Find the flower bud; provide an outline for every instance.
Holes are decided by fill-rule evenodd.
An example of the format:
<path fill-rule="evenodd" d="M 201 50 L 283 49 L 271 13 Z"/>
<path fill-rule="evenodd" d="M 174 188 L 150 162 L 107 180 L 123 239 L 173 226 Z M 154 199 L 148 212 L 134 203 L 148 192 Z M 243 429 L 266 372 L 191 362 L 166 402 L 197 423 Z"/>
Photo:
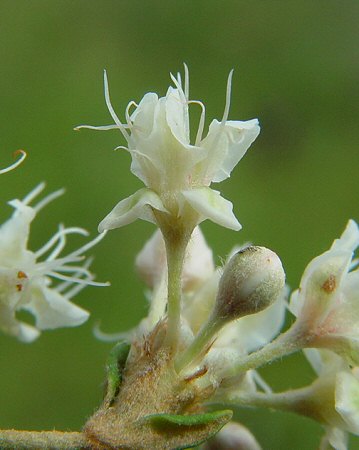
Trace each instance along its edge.
<path fill-rule="evenodd" d="M 213 316 L 218 318 L 222 321 L 230 321 L 241 317 L 259 312 L 271 305 L 277 298 L 284 286 L 285 280 L 285 274 L 279 257 L 272 251 L 264 247 L 252 246 L 248 246 L 236 253 L 225 266 L 224 271 L 219 283 L 219 287 Z"/>
<path fill-rule="evenodd" d="M 228 422 L 216 436 L 205 443 L 202 450 L 262 450 L 259 444 L 255 438 L 249 430 L 241 424 L 233 422 Z"/>

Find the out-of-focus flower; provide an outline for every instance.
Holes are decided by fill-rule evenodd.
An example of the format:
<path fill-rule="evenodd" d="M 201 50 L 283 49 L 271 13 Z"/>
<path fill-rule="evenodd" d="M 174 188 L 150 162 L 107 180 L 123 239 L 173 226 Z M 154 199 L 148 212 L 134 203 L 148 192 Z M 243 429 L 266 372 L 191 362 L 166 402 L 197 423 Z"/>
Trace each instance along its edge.
<path fill-rule="evenodd" d="M 46 185 L 40 184 L 22 200 L 13 200 L 9 203 L 15 210 L 11 218 L 1 225 L 0 230 L 0 330 L 25 342 L 31 342 L 39 336 L 41 330 L 80 325 L 88 319 L 89 313 L 71 302 L 71 298 L 87 285 L 102 286 L 109 284 L 93 282 L 93 276 L 88 269 L 91 259 L 86 259 L 83 264 L 76 264 L 84 259 L 83 254 L 99 242 L 105 236 L 102 234 L 78 249 L 64 256 L 60 256 L 66 242 L 66 235 L 75 233 L 87 236 L 87 231 L 78 227 L 64 228 L 61 224 L 57 233 L 37 251 L 33 252 L 27 248 L 31 222 L 43 207 L 62 194 L 63 190 L 53 192 L 40 201 L 34 207 L 29 205 L 36 198 Z M 35 325 L 30 325 L 19 320 L 15 314 L 23 310 L 30 312 L 35 318 Z M 53 279 L 59 279 L 60 283 L 53 286 Z M 45 259 L 39 260 L 43 255 L 47 255 Z"/>
<path fill-rule="evenodd" d="M 157 210 L 183 221 L 189 220 L 195 224 L 199 223 L 207 218 L 221 225 L 238 231 L 241 227 L 233 214 L 231 202 L 223 198 L 218 191 L 213 190 L 209 187 L 212 182 L 219 182 L 227 178 L 259 133 L 259 127 L 257 119 L 246 121 L 228 121 L 232 72 L 228 79 L 225 110 L 221 121 L 215 120 L 211 122 L 207 136 L 203 138 L 205 118 L 205 108 L 202 102 L 189 99 L 189 79 L 188 70 L 185 65 L 185 82 L 183 88 L 180 75 L 176 78 L 171 75 L 175 87 L 169 87 L 166 96 L 160 98 L 154 93 L 147 93 L 138 105 L 131 100 L 125 111 L 126 125 L 121 122 L 111 105 L 107 79 L 105 71 L 105 95 L 107 106 L 115 124 L 101 127 L 81 126 L 76 128 L 88 128 L 100 130 L 119 129 L 127 142 L 127 147 L 122 147 L 130 152 L 132 159 L 131 171 L 144 182 L 146 188 L 141 189 L 127 199 L 120 201 L 99 226 L 100 231 L 116 228 L 129 223 L 139 218 L 158 223 L 153 212 Z M 190 138 L 189 104 L 198 104 L 202 111 L 195 139 Z M 135 110 L 130 114 L 132 106 Z"/>
<path fill-rule="evenodd" d="M 327 448 L 327 443 L 336 450 L 347 450 L 348 432 L 359 436 L 359 411 L 358 407 L 359 399 L 359 368 L 357 367 L 350 369 L 345 361 L 339 356 L 328 350 L 306 349 L 305 354 L 318 376 L 314 383 L 302 391 L 308 393 L 302 399 L 303 406 L 306 401 L 308 411 L 312 417 L 322 423 L 325 428 L 326 432 L 322 440 L 322 444 L 321 448 Z"/>
<path fill-rule="evenodd" d="M 353 270 L 357 264 L 356 260 L 352 261 L 353 253 L 359 244 L 359 230 L 357 224 L 351 219 L 341 237 L 335 241 L 330 249 L 310 262 L 303 275 L 299 289 L 292 294 L 289 307 L 292 313 L 297 317 L 296 326 L 300 333 L 307 338 L 307 347 L 324 347 L 334 351 L 346 358 L 352 364 L 359 365 L 359 269 Z"/>
<path fill-rule="evenodd" d="M 207 244 L 203 235 L 199 227 L 195 227 L 186 250 L 185 262 L 182 274 L 182 288 L 184 292 L 192 291 L 199 286 L 212 275 L 214 270 L 213 253 Z M 162 277 L 167 275 L 167 265 L 165 244 L 160 230 L 157 230 L 148 241 L 136 258 L 136 266 L 139 274 L 149 287 L 153 289 L 161 282 Z"/>
<path fill-rule="evenodd" d="M 216 436 L 208 441 L 199 448 L 202 450 L 261 450 L 261 447 L 251 432 L 247 428 L 240 424 L 235 422 L 228 422 L 216 435 Z"/>
<path fill-rule="evenodd" d="M 14 154 L 15 156 L 20 155 L 20 157 L 11 165 L 3 169 L 0 169 L 0 174 L 3 174 L 12 170 L 19 166 L 27 156 L 26 152 L 23 150 L 17 150 Z"/>

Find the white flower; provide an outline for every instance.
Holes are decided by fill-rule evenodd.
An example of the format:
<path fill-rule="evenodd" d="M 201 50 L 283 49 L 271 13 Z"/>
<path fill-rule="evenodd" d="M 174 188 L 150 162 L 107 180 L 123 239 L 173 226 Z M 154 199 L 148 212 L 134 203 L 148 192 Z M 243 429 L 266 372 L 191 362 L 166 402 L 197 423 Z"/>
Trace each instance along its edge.
<path fill-rule="evenodd" d="M 232 212 L 232 204 L 221 196 L 219 192 L 208 188 L 212 182 L 219 182 L 227 178 L 259 133 L 259 127 L 257 119 L 246 121 L 228 121 L 232 71 L 228 79 L 225 110 L 221 121 L 215 120 L 211 122 L 207 136 L 203 138 L 205 115 L 205 108 L 202 102 L 189 100 L 189 81 L 188 70 L 185 65 L 185 81 L 183 89 L 179 74 L 177 79 L 170 75 L 175 86 L 169 88 L 165 97 L 159 97 L 154 93 L 147 93 L 138 105 L 131 100 L 126 109 L 126 126 L 121 122 L 111 105 L 106 74 L 104 78 L 106 103 L 115 124 L 101 127 L 81 126 L 76 128 L 90 128 L 100 130 L 119 129 L 127 142 L 127 147 L 122 147 L 130 152 L 132 159 L 131 171 L 147 186 L 128 198 L 119 202 L 109 215 L 100 223 L 99 230 L 112 229 L 125 225 L 139 218 L 156 223 L 153 211 L 158 210 L 177 218 L 190 219 L 196 224 L 208 218 L 221 225 L 236 230 L 242 228 Z M 198 104 L 202 111 L 196 136 L 192 141 L 190 134 L 189 104 Z M 135 110 L 130 114 L 132 106 Z"/>
<path fill-rule="evenodd" d="M 302 277 L 299 290 L 292 294 L 289 308 L 297 317 L 296 325 L 303 334 L 307 335 L 307 347 L 324 347 L 332 350 L 343 356 L 352 364 L 359 365 L 359 269 L 353 270 L 357 263 L 352 261 L 353 253 L 359 244 L 359 230 L 357 225 L 354 221 L 350 220 L 340 239 L 335 240 L 330 250 L 312 260 L 306 269 Z"/>
<path fill-rule="evenodd" d="M 324 425 L 326 432 L 322 440 L 321 448 L 327 448 L 327 443 L 336 450 L 347 450 L 348 432 L 359 436 L 359 368 L 357 367 L 350 369 L 344 360 L 339 356 L 332 352 L 327 350 L 307 349 L 304 353 L 318 376 L 318 377 L 309 388 L 308 404 L 311 405 L 313 417 L 320 421 Z"/>
<path fill-rule="evenodd" d="M 62 194 L 63 190 L 56 191 L 46 197 L 34 206 L 29 205 L 33 200 L 44 188 L 44 184 L 40 184 L 22 200 L 13 200 L 9 203 L 15 210 L 11 218 L 0 226 L 0 330 L 25 342 L 31 342 L 39 336 L 40 330 L 51 329 L 66 326 L 78 326 L 87 320 L 89 313 L 69 300 L 84 287 L 90 285 L 102 286 L 108 284 L 93 282 L 93 276 L 88 269 L 91 260 L 87 260 L 83 265 L 72 265 L 84 259 L 83 254 L 103 238 L 104 234 L 100 235 L 77 250 L 65 256 L 59 256 L 65 245 L 66 235 L 76 233 L 84 235 L 88 234 L 85 229 L 75 227 L 69 228 L 59 227 L 59 231 L 41 248 L 37 251 L 33 252 L 27 248 L 30 226 L 38 211 L 51 201 Z M 22 310 L 27 310 L 35 316 L 35 327 L 17 319 L 16 314 Z M 53 287 L 53 278 L 62 281 Z M 44 254 L 48 254 L 45 260 L 38 261 Z"/>
<path fill-rule="evenodd" d="M 251 432 L 245 427 L 241 424 L 234 422 L 229 422 L 211 439 L 204 444 L 199 448 L 202 450 L 261 450 L 261 447 Z"/>

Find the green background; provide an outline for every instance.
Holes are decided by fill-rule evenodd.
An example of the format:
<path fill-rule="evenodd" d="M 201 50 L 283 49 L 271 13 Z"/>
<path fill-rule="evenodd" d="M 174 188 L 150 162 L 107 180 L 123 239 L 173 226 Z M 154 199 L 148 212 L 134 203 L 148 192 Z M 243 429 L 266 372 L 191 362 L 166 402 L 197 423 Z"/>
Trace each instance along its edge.
<path fill-rule="evenodd" d="M 169 71 L 182 70 L 182 62 L 189 64 L 191 79 L 191 97 L 205 101 L 208 120 L 221 117 L 224 104 L 226 79 L 230 69 L 235 68 L 230 118 L 243 120 L 258 117 L 263 128 L 260 136 L 228 180 L 219 186 L 224 196 L 232 201 L 243 230 L 238 234 L 207 222 L 202 227 L 217 256 L 224 257 L 233 246 L 249 240 L 273 249 L 282 257 L 290 287 L 297 287 L 303 269 L 312 258 L 328 248 L 334 238 L 342 232 L 348 218 L 359 220 L 357 188 L 359 157 L 359 2 L 326 0 L 260 1 L 183 1 L 0 0 L 0 167 L 11 163 L 11 152 L 19 148 L 27 149 L 29 156 L 21 168 L 0 178 L 1 219 L 5 220 L 11 212 L 5 201 L 22 196 L 43 179 L 48 182 L 48 192 L 66 186 L 67 194 L 46 208 L 33 224 L 30 247 L 35 250 L 54 233 L 58 222 L 86 227 L 95 236 L 98 223 L 119 200 L 133 193 L 142 184 L 129 172 L 130 156 L 124 152 L 112 152 L 114 147 L 123 143 L 119 132 L 72 131 L 79 123 L 100 124 L 112 123 L 103 100 L 102 71 L 108 69 L 113 103 L 121 118 L 129 99 L 139 101 L 146 91 L 154 91 L 164 95 L 169 84 Z M 111 280 L 110 288 L 86 288 L 75 301 L 92 312 L 90 320 L 80 328 L 46 332 L 33 345 L 25 345 L 5 336 L 0 339 L 0 428 L 78 430 L 100 401 L 104 364 L 110 345 L 95 340 L 92 334 L 93 325 L 100 320 L 103 329 L 110 332 L 125 330 L 135 325 L 146 313 L 143 288 L 132 269 L 134 257 L 154 229 L 151 224 L 139 222 L 112 232 L 92 252 L 96 257 L 93 267 L 98 280 Z M 276 450 L 317 448 L 321 427 L 307 419 L 265 411 L 238 411 L 238 418 L 255 432 L 264 449 Z M 276 390 L 310 383 L 312 372 L 299 355 L 261 371 Z M 80 245 L 82 238 L 72 238 L 70 246 Z"/>

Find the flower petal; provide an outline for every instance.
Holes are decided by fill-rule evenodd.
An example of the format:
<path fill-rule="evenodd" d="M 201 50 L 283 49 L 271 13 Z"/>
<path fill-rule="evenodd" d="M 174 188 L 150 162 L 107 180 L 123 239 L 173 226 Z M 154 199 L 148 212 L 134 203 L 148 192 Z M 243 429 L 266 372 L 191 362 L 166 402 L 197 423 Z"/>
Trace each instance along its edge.
<path fill-rule="evenodd" d="M 219 182 L 229 177 L 232 170 L 238 163 L 252 143 L 256 138 L 260 132 L 260 128 L 257 119 L 253 119 L 248 121 L 228 121 L 224 124 L 214 119 L 210 125 L 208 134 L 201 144 L 204 148 L 208 149 L 208 157 L 198 166 L 202 166 L 201 171 L 205 171 L 207 178 L 214 182 Z"/>
<path fill-rule="evenodd" d="M 155 219 L 151 208 L 164 212 L 167 212 L 159 196 L 153 191 L 146 188 L 144 188 L 137 191 L 136 193 L 125 199 L 120 201 L 113 209 L 101 222 L 98 228 L 100 233 L 106 230 L 114 229 L 128 224 L 139 218 L 156 224 Z"/>
<path fill-rule="evenodd" d="M 89 313 L 73 303 L 67 300 L 67 298 L 59 293 L 55 289 L 51 289 L 43 286 L 33 286 L 31 294 L 31 301 L 23 307 L 35 316 L 36 320 L 36 327 L 41 330 L 49 329 L 53 329 L 61 327 L 71 327 L 80 325 L 88 319 Z"/>
<path fill-rule="evenodd" d="M 359 379 L 352 373 L 343 371 L 338 374 L 337 377 L 335 395 L 335 403 L 337 412 L 340 414 L 346 423 L 349 431 L 355 434 L 359 434 Z"/>
<path fill-rule="evenodd" d="M 240 224 L 234 215 L 232 210 L 233 208 L 231 202 L 221 197 L 220 193 L 207 187 L 201 187 L 188 190 L 182 191 L 182 195 L 192 208 L 198 212 L 201 216 L 200 222 L 208 218 L 218 224 L 233 230 L 237 231 L 241 229 L 241 225 Z"/>

